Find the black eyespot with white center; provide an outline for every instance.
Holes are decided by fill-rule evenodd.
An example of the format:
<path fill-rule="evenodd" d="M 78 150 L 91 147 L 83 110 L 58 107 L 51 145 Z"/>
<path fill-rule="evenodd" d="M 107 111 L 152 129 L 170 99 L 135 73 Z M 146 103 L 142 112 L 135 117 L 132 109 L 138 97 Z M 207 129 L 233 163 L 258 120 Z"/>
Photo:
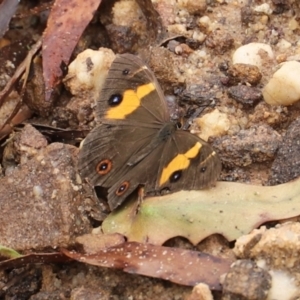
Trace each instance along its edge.
<path fill-rule="evenodd" d="M 126 70 L 125 68 L 122 72 L 123 75 L 128 75 L 130 72 L 130 70 L 126 68 Z"/>
<path fill-rule="evenodd" d="M 178 170 L 174 172 L 171 174 L 171 175 L 169 179 L 171 183 L 175 183 L 176 182 L 181 178 L 182 174 L 182 170 Z"/>
<path fill-rule="evenodd" d="M 112 95 L 111 95 L 108 101 L 108 105 L 111 107 L 113 107 L 117 106 L 122 102 L 123 98 L 124 97 L 120 94 L 114 94 Z"/>
<path fill-rule="evenodd" d="M 122 196 L 128 189 L 130 185 L 128 181 L 126 181 L 122 183 L 116 192 L 117 197 L 118 196 Z"/>
<path fill-rule="evenodd" d="M 101 161 L 97 164 L 96 169 L 97 173 L 100 175 L 104 175 L 110 172 L 112 167 L 112 164 L 111 160 L 107 159 L 105 159 Z"/>
<path fill-rule="evenodd" d="M 204 173 L 207 169 L 206 165 L 205 167 L 200 168 L 200 172 Z"/>

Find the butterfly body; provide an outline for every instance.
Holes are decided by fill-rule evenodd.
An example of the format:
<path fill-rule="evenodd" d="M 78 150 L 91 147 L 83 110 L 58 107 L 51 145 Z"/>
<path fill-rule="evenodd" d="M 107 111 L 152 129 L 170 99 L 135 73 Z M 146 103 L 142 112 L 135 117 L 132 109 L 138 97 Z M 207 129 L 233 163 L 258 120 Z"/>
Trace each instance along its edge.
<path fill-rule="evenodd" d="M 108 188 L 108 203 L 111 209 L 115 209 L 140 185 L 144 185 L 146 192 L 160 193 L 165 190 L 175 191 L 183 189 L 188 190 L 205 188 L 213 185 L 217 178 L 221 168 L 220 162 L 216 154 L 206 142 L 186 131 L 179 129 L 176 124 L 171 121 L 163 94 L 154 75 L 146 65 L 137 57 L 129 54 L 118 55 L 112 65 L 98 101 L 96 111 L 100 124 L 89 133 L 85 140 L 79 156 L 79 170 L 82 177 L 87 178 L 92 185 Z"/>

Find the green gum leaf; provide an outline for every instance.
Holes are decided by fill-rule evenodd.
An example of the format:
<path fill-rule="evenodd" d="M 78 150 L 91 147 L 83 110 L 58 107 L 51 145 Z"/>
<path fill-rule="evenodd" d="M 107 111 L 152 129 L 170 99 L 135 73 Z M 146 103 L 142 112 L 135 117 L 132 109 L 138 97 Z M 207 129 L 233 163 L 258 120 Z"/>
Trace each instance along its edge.
<path fill-rule="evenodd" d="M 196 244 L 208 236 L 214 234 L 221 234 L 230 241 L 234 240 L 243 235 L 267 221 L 285 219 L 300 215 L 300 179 L 276 186 L 256 186 L 238 183 L 224 182 L 218 182 L 215 188 L 198 191 L 183 191 L 159 197 L 146 198 L 140 205 L 138 212 L 136 212 L 137 204 L 136 196 L 108 216 L 102 225 L 103 233 L 119 233 L 127 237 L 129 241 L 146 242 L 159 245 L 172 237 L 181 236 Z"/>
<path fill-rule="evenodd" d="M 0 255 L 6 257 L 10 259 L 16 258 L 22 256 L 21 254 L 20 254 L 16 251 L 10 248 L 5 247 L 0 245 Z"/>

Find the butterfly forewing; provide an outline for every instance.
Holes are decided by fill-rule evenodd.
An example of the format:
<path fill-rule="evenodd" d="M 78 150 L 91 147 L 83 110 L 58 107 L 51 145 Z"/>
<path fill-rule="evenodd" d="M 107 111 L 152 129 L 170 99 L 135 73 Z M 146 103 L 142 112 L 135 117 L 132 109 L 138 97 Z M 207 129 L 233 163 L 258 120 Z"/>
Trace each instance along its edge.
<path fill-rule="evenodd" d="M 110 69 L 99 99 L 97 106 L 97 114 L 101 122 L 105 123 L 132 124 L 136 126 L 147 127 L 159 127 L 165 122 L 169 121 L 169 117 L 165 101 L 162 102 L 163 94 L 151 70 L 137 57 L 130 55 L 117 56 Z"/>

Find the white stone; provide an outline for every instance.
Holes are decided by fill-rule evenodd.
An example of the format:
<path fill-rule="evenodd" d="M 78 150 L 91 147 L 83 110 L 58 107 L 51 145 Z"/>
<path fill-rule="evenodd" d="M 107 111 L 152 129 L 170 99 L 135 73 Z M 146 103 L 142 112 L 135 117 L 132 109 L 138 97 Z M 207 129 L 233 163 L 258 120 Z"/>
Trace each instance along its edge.
<path fill-rule="evenodd" d="M 270 290 L 268 294 L 267 300 L 280 299 L 282 300 L 299 299 L 299 289 L 296 284 L 291 275 L 286 272 L 279 270 L 271 270 L 269 272 L 272 277 L 271 289 Z"/>
<path fill-rule="evenodd" d="M 254 11 L 259 13 L 263 13 L 267 15 L 271 15 L 273 11 L 272 10 L 270 7 L 271 6 L 267 3 L 262 3 L 264 4 L 259 5 L 255 7 L 254 6 Z"/>
<path fill-rule="evenodd" d="M 80 53 L 73 62 L 69 65 L 68 72 L 64 80 L 65 85 L 74 96 L 85 91 L 92 90 L 99 94 L 99 93 L 107 75 L 110 66 L 115 57 L 115 56 L 111 49 L 101 48 L 98 51 L 94 50 L 88 49 Z"/>
<path fill-rule="evenodd" d="M 211 112 L 204 115 L 203 117 L 195 119 L 196 124 L 200 127 L 201 131 L 199 135 L 203 140 L 207 141 L 210 136 L 219 136 L 225 134 L 228 130 L 230 126 L 230 122 L 226 114 L 222 113 L 217 109 L 215 109 L 215 110 Z"/>
<path fill-rule="evenodd" d="M 292 45 L 291 43 L 284 39 L 282 39 L 277 43 L 276 47 L 277 46 L 279 50 L 283 51 L 291 47 Z"/>
<path fill-rule="evenodd" d="M 299 82 L 300 76 L 300 63 L 296 61 L 290 61 L 284 63 L 281 68 L 274 73 L 272 77 L 264 88 L 263 91 L 263 95 L 264 99 L 268 104 L 273 105 L 282 105 L 286 106 L 291 105 L 299 100 L 300 100 L 300 86 Z"/>
<path fill-rule="evenodd" d="M 245 64 L 254 65 L 258 67 L 260 69 L 264 61 L 263 57 L 264 57 L 265 54 L 270 59 L 274 59 L 274 54 L 271 47 L 269 45 L 261 43 L 249 43 L 249 44 L 241 46 L 234 52 L 232 60 L 234 64 L 241 63 Z"/>
<path fill-rule="evenodd" d="M 209 29 L 211 26 L 211 21 L 209 17 L 205 15 L 206 16 L 201 16 L 203 17 L 199 18 L 198 22 L 199 26 L 201 26 L 207 29 Z"/>

